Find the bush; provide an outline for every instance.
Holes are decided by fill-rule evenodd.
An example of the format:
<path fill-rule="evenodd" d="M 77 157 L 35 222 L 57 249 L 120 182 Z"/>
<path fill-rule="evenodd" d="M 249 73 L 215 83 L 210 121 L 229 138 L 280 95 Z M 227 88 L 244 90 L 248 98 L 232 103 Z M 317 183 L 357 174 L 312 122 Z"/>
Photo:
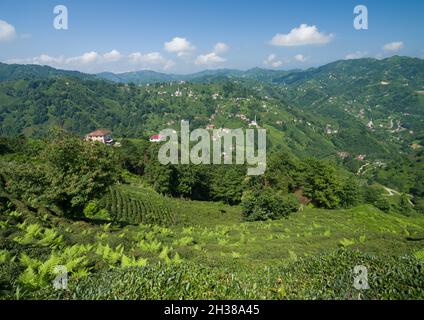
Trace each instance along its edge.
<path fill-rule="evenodd" d="M 257 221 L 274 220 L 286 217 L 290 214 L 297 211 L 299 208 L 299 201 L 292 195 L 283 196 L 271 189 L 267 189 L 262 191 L 248 192 L 243 196 L 242 203 L 243 213 L 247 221 Z"/>
<path fill-rule="evenodd" d="M 405 194 L 402 194 L 400 197 L 398 207 L 398 212 L 404 215 L 409 215 L 415 213 L 414 207 L 413 206 L 410 201 L 411 201 L 409 197 Z"/>
<path fill-rule="evenodd" d="M 374 203 L 374 206 L 382 211 L 387 213 L 390 211 L 391 207 L 389 200 L 385 197 L 384 196 L 380 196 Z"/>
<path fill-rule="evenodd" d="M 423 198 L 419 198 L 415 200 L 415 209 L 417 213 L 424 214 L 424 200 Z"/>
<path fill-rule="evenodd" d="M 107 221 L 111 220 L 111 218 L 109 212 L 105 209 L 104 208 L 100 209 L 98 206 L 96 201 L 90 201 L 86 206 L 83 211 L 85 217 L 92 219 L 96 219 L 107 220 Z"/>

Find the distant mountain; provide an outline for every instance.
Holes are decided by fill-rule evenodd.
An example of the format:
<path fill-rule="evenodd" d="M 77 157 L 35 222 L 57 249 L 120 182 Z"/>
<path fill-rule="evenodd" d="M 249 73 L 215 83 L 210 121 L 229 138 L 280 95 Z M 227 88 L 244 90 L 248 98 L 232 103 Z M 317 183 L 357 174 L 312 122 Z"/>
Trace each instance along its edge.
<path fill-rule="evenodd" d="M 245 114 L 250 120 L 257 116 L 261 122 L 284 131 L 286 141 L 292 135 L 294 149 L 327 151 L 334 153 L 334 148 L 351 153 L 358 152 L 369 155 L 390 153 L 387 143 L 378 150 L 376 141 L 388 139 L 408 151 L 411 145 L 424 145 L 424 60 L 420 59 L 395 56 L 387 59 L 365 59 L 338 61 L 321 67 L 305 70 L 281 71 L 256 68 L 245 71 L 227 69 L 209 70 L 187 75 L 164 74 L 152 71 L 143 71 L 120 74 L 108 73 L 92 75 L 33 65 L 12 65 L 0 64 L 0 134 L 13 135 L 24 133 L 29 136 L 42 135 L 50 125 L 60 125 L 73 132 L 82 134 L 99 127 L 111 129 L 118 135 L 139 136 L 145 131 L 155 132 L 169 123 L 175 124 L 181 119 L 188 119 L 198 126 L 204 126 L 219 115 L 223 117 L 217 125 L 243 125 L 235 115 Z M 168 89 L 136 87 L 127 88 L 121 84 L 136 83 L 174 82 Z M 182 80 L 189 82 L 183 85 L 175 82 Z M 312 143 L 317 136 L 321 142 Z M 324 146 L 330 143 L 331 149 Z"/>
<path fill-rule="evenodd" d="M 407 83 L 416 86 L 424 84 L 424 59 L 394 56 L 389 58 L 380 60 L 369 58 L 350 60 L 341 60 L 316 68 L 311 68 L 304 71 L 290 72 L 278 78 L 273 79 L 275 83 L 290 85 L 300 85 L 310 80 L 319 81 L 326 84 L 327 88 L 334 87 L 342 87 L 349 86 L 353 84 L 373 84 L 378 80 L 388 82 L 394 81 Z"/>
<path fill-rule="evenodd" d="M 424 60 L 415 58 L 395 56 L 390 58 L 380 60 L 367 58 L 354 60 L 341 60 L 316 68 L 311 68 L 307 70 L 274 70 L 258 68 L 253 68 L 246 71 L 231 69 L 222 69 L 206 70 L 196 73 L 183 75 L 162 73 L 148 70 L 120 73 L 104 72 L 93 75 L 75 71 L 60 70 L 47 66 L 8 64 L 0 63 L 0 81 L 9 80 L 32 79 L 42 79 L 62 77 L 72 77 L 87 80 L 101 79 L 117 83 L 129 83 L 142 84 L 177 81 L 210 82 L 228 79 L 245 79 L 291 86 L 300 86 L 310 81 L 321 82 L 328 88 L 336 88 L 345 89 L 353 84 L 372 84 L 375 80 L 388 81 L 403 81 L 409 85 L 418 86 L 424 84 Z M 338 81 L 327 81 L 333 79 Z"/>
<path fill-rule="evenodd" d="M 152 83 L 165 82 L 176 81 L 184 79 L 184 76 L 180 76 L 178 75 L 161 73 L 153 71 L 147 70 L 143 70 L 141 71 L 131 72 L 115 74 L 116 73 L 106 72 L 97 74 L 96 76 L 102 79 L 111 81 L 119 83 L 130 83 L 141 84 Z"/>
<path fill-rule="evenodd" d="M 283 71 L 254 68 L 246 71 L 242 71 L 233 69 L 225 69 L 207 70 L 191 74 L 184 75 L 166 74 L 147 70 L 117 74 L 108 72 L 97 74 L 99 78 L 119 83 L 131 83 L 140 84 L 164 82 L 179 81 L 203 82 L 204 83 L 218 81 L 226 79 L 235 79 L 239 78 L 244 79 L 249 79 L 258 81 L 271 82 L 289 74 L 294 71 Z"/>
<path fill-rule="evenodd" d="M 91 80 L 96 78 L 95 76 L 83 73 L 76 71 L 69 71 L 56 69 L 48 66 L 33 65 L 29 65 L 9 64 L 0 63 L 0 81 L 22 80 L 23 79 L 29 80 L 30 79 L 45 79 L 49 78 L 70 77 L 87 80 Z"/>

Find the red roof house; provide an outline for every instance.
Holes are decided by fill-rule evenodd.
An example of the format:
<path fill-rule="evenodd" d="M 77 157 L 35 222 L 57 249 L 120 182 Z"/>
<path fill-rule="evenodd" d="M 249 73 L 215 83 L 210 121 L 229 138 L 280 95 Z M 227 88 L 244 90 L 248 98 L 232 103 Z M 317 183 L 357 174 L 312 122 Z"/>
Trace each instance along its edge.
<path fill-rule="evenodd" d="M 157 134 L 150 136 L 149 141 L 152 142 L 158 142 L 162 141 L 162 138 L 160 134 Z"/>

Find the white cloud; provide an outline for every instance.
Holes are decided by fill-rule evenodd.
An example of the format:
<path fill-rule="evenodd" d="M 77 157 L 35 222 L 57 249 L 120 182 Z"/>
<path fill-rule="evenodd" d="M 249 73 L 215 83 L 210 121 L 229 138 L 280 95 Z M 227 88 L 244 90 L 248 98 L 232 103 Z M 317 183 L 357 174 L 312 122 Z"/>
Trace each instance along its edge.
<path fill-rule="evenodd" d="M 171 41 L 165 43 L 164 45 L 164 49 L 169 52 L 177 54 L 177 56 L 181 57 L 188 54 L 196 48 L 185 38 L 178 37 L 174 37 Z"/>
<path fill-rule="evenodd" d="M 18 59 L 11 59 L 7 60 L 7 63 L 18 64 L 29 64 L 44 65 L 57 66 L 63 64 L 64 64 L 65 60 L 63 57 L 53 57 L 46 54 L 41 54 L 40 56 L 32 57 L 34 58 Z"/>
<path fill-rule="evenodd" d="M 212 52 L 215 52 L 217 54 L 221 54 L 225 53 L 229 50 L 229 46 L 226 44 L 222 42 L 218 42 L 214 47 L 214 51 Z"/>
<path fill-rule="evenodd" d="M 3 20 L 0 20 L 0 42 L 3 41 L 7 41 L 11 40 L 15 38 L 17 34 L 16 35 L 16 30 L 14 26 Z"/>
<path fill-rule="evenodd" d="M 264 62 L 263 62 L 264 64 L 273 68 L 277 68 L 283 65 L 283 60 L 276 58 L 278 57 L 274 54 L 270 54 Z"/>
<path fill-rule="evenodd" d="M 103 59 L 107 62 L 114 62 L 119 61 L 122 57 L 121 53 L 120 52 L 116 50 L 113 50 L 107 53 L 103 54 Z"/>
<path fill-rule="evenodd" d="M 95 63 L 100 61 L 101 57 L 97 52 L 93 51 L 85 53 L 83 55 L 79 56 L 73 57 L 66 59 L 65 63 L 67 64 L 84 65 Z"/>
<path fill-rule="evenodd" d="M 309 45 L 314 45 L 325 44 L 330 43 L 334 36 L 333 34 L 327 34 L 319 32 L 316 26 L 310 26 L 306 24 L 301 24 L 300 27 L 292 29 L 288 34 L 276 34 L 271 41 L 271 44 L 277 46 L 283 46 L 287 47 Z"/>
<path fill-rule="evenodd" d="M 31 58 L 21 59 L 9 59 L 7 63 L 27 64 L 48 65 L 53 67 L 85 71 L 104 70 L 106 65 L 109 70 L 110 66 L 123 68 L 127 69 L 128 67 L 147 68 L 156 66 L 166 70 L 174 66 L 175 62 L 162 56 L 159 52 L 155 52 L 144 54 L 137 52 L 131 54 L 127 56 L 122 55 L 119 51 L 113 49 L 112 51 L 102 54 L 93 51 L 85 53 L 79 56 L 69 57 L 55 57 L 45 54 Z"/>
<path fill-rule="evenodd" d="M 64 58 L 62 57 L 57 57 L 59 58 L 52 57 L 46 54 L 43 54 L 38 57 L 33 58 L 32 64 L 48 65 L 61 64 L 64 62 Z"/>
<path fill-rule="evenodd" d="M 200 55 L 196 58 L 195 63 L 197 65 L 214 65 L 222 63 L 227 61 L 228 60 L 220 55 L 226 53 L 229 49 L 228 45 L 222 42 L 219 42 L 215 44 L 215 45 L 212 52 L 206 54 Z"/>
<path fill-rule="evenodd" d="M 226 59 L 218 55 L 214 52 L 212 52 L 204 55 L 200 55 L 196 58 L 195 63 L 197 65 L 209 65 L 218 64 L 226 61 Z"/>
<path fill-rule="evenodd" d="M 146 66 L 153 65 L 159 65 L 163 67 L 163 69 L 168 69 L 175 65 L 175 61 L 169 60 L 162 56 L 161 53 L 157 52 L 153 52 L 145 54 L 143 54 L 139 52 L 136 52 L 129 55 L 129 61 L 134 64 L 141 64 Z"/>
<path fill-rule="evenodd" d="M 347 60 L 360 59 L 366 57 L 368 53 L 367 52 L 357 51 L 352 53 L 351 53 L 347 55 L 346 55 L 345 59 Z"/>
<path fill-rule="evenodd" d="M 400 50 L 404 48 L 404 43 L 401 41 L 397 42 L 393 42 L 386 44 L 383 46 L 383 50 L 387 52 L 395 52 Z"/>
<path fill-rule="evenodd" d="M 305 62 L 309 59 L 308 58 L 301 54 L 298 54 L 294 56 L 295 61 L 301 62 Z"/>

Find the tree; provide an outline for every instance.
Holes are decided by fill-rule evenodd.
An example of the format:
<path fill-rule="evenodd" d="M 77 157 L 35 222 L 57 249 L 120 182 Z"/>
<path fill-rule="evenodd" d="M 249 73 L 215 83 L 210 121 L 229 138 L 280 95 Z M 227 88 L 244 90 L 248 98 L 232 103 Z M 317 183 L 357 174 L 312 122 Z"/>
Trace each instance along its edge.
<path fill-rule="evenodd" d="M 212 200 L 217 201 L 221 201 L 227 204 L 231 204 L 232 205 L 240 203 L 242 198 L 243 188 L 243 182 L 245 178 L 245 174 L 246 170 L 244 166 L 236 165 L 223 165 L 219 166 L 215 166 L 214 170 L 213 170 L 210 184 Z"/>
<path fill-rule="evenodd" d="M 403 194 L 400 196 L 398 208 L 399 213 L 406 215 L 410 215 L 410 214 L 414 213 L 414 208 L 410 201 L 410 198 L 405 194 Z"/>
<path fill-rule="evenodd" d="M 389 201 L 386 196 L 381 195 L 374 203 L 374 206 L 382 211 L 387 213 L 390 212 L 391 208 L 391 205 Z"/>
<path fill-rule="evenodd" d="M 371 186 L 364 186 L 362 190 L 362 196 L 364 201 L 369 204 L 375 204 L 375 202 L 379 200 L 382 196 L 382 189 Z"/>
<path fill-rule="evenodd" d="M 141 175 L 144 173 L 145 167 L 145 158 L 147 147 L 146 143 L 144 141 L 139 144 L 135 144 L 129 140 L 125 139 L 121 141 L 121 146 L 119 149 L 119 153 L 120 161 L 124 169 L 125 169 L 134 174 Z"/>
<path fill-rule="evenodd" d="M 118 176 L 117 163 L 110 148 L 101 144 L 85 142 L 78 138 L 70 135 L 64 132 L 58 132 L 52 140 L 48 141 L 47 145 L 41 156 L 41 160 L 45 163 L 47 170 L 45 174 L 47 185 L 44 192 L 46 199 L 68 213 L 72 211 L 74 213 L 81 212 L 88 201 L 101 195 L 108 187 L 116 182 Z"/>
<path fill-rule="evenodd" d="M 159 193 L 166 195 L 172 195 L 175 189 L 177 182 L 177 171 L 173 165 L 162 165 L 157 161 L 150 161 L 146 167 L 146 171 L 145 172 L 149 182 L 155 190 Z"/>
<path fill-rule="evenodd" d="M 309 159 L 304 162 L 303 168 L 304 182 L 303 180 L 304 188 L 304 192 L 307 197 L 311 198 L 316 205 L 329 209 L 333 209 L 339 207 L 341 204 L 341 200 L 340 196 L 342 187 L 340 179 L 333 165 L 329 163 L 314 159 Z"/>
<path fill-rule="evenodd" d="M 266 189 L 261 191 L 248 191 L 243 196 L 242 202 L 243 214 L 248 221 L 260 221 L 280 219 L 286 217 L 292 213 L 298 211 L 299 207 L 299 201 L 292 195 L 288 195 L 284 196 L 271 189 Z"/>
<path fill-rule="evenodd" d="M 209 182 L 210 178 L 208 175 L 207 170 L 205 166 L 181 165 L 177 167 L 177 178 L 178 182 L 175 190 L 175 195 L 196 200 L 208 200 L 209 194 Z"/>
<path fill-rule="evenodd" d="M 341 206 L 345 208 L 349 208 L 359 204 L 361 200 L 361 195 L 359 185 L 357 181 L 354 177 L 351 177 L 345 181 L 340 192 L 340 202 Z"/>

